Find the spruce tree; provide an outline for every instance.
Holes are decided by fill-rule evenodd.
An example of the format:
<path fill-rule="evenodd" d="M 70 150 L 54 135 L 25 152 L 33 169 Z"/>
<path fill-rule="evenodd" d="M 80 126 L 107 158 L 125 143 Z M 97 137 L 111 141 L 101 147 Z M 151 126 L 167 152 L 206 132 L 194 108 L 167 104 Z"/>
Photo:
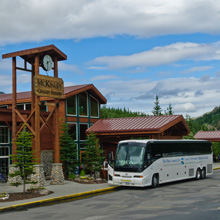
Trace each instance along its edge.
<path fill-rule="evenodd" d="M 16 162 L 13 163 L 14 165 L 17 169 L 14 173 L 9 174 L 10 176 L 11 177 L 20 176 L 22 180 L 23 190 L 23 195 L 25 192 L 25 185 L 29 183 L 35 184 L 38 182 L 35 182 L 31 181 L 31 175 L 34 174 L 34 164 L 37 164 L 33 162 L 36 158 L 34 160 L 34 153 L 32 150 L 32 133 L 28 131 L 26 131 L 26 127 L 24 127 L 23 131 L 19 133 L 15 141 L 17 149 L 16 148 L 16 153 L 15 155 L 11 155 L 12 159 Z M 11 185 L 17 186 L 22 183 L 11 183 Z"/>
<path fill-rule="evenodd" d="M 78 164 L 77 155 L 77 147 L 73 140 L 72 136 L 69 133 L 69 129 L 67 124 L 65 123 L 64 122 L 61 126 L 60 133 L 60 157 L 62 164 L 63 162 L 64 173 L 65 179 L 68 179 L 69 175 L 73 175 L 74 174 Z"/>
<path fill-rule="evenodd" d="M 154 101 L 155 105 L 152 112 L 154 116 L 157 116 L 162 115 L 162 110 L 159 104 L 159 99 L 158 95 L 156 95 L 155 99 L 155 103 Z"/>
<path fill-rule="evenodd" d="M 173 115 L 174 114 L 171 103 L 170 103 L 168 107 L 167 108 L 167 112 L 165 109 L 165 115 Z"/>
<path fill-rule="evenodd" d="M 94 175 L 94 179 L 96 179 L 96 172 L 98 172 L 101 170 L 102 166 L 102 162 L 104 158 L 102 155 L 103 151 L 99 148 L 98 144 L 98 140 L 95 135 L 94 133 L 90 133 L 87 137 L 86 150 L 86 155 L 84 159 L 85 159 L 86 165 L 86 169 L 89 171 L 91 178 L 93 174 Z"/>

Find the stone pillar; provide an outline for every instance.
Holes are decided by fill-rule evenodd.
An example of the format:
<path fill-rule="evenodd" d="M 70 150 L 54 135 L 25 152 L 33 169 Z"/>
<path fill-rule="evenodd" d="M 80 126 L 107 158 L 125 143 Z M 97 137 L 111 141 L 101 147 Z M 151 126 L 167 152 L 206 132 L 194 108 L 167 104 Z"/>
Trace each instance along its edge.
<path fill-rule="evenodd" d="M 13 183 L 17 183 L 21 184 L 22 182 L 22 178 L 20 176 L 10 177 L 10 175 L 8 175 L 8 178 L 7 185 L 9 185 L 10 187 L 11 183 L 15 184 Z M 19 170 L 18 167 L 14 167 L 16 166 L 12 164 L 11 166 L 10 164 L 9 170 L 9 174 L 13 174 L 14 172 Z"/>
<path fill-rule="evenodd" d="M 50 184 L 53 185 L 59 185 L 64 184 L 64 176 L 62 168 L 62 163 L 53 163 L 52 166 L 51 180 Z"/>
<path fill-rule="evenodd" d="M 52 167 L 53 159 L 53 151 L 51 150 L 45 150 L 41 151 L 41 164 L 43 164 L 44 171 L 46 176 L 46 178 L 51 176 Z"/>
<path fill-rule="evenodd" d="M 36 164 L 38 165 L 34 165 L 34 170 L 35 174 L 32 174 L 31 177 L 31 181 L 37 182 L 36 184 L 32 184 L 32 187 L 44 187 L 46 182 L 45 179 L 44 171 L 43 166 L 42 164 Z"/>

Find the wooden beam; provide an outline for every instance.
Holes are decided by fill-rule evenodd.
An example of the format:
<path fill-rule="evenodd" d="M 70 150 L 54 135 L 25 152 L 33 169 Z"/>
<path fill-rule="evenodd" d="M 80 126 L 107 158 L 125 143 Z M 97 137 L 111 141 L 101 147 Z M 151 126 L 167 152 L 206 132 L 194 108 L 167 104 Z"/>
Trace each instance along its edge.
<path fill-rule="evenodd" d="M 16 88 L 17 81 L 16 74 L 16 57 L 13 57 L 12 60 L 12 154 L 16 154 L 16 150 L 17 150 L 15 141 L 16 137 L 17 127 L 17 122 L 16 113 L 15 111 L 17 107 L 16 106 L 16 98 L 17 100 L 16 91 L 17 93 Z"/>
<path fill-rule="evenodd" d="M 65 54 L 56 47 L 57 46 L 51 45 L 46 45 L 48 46 L 44 46 L 30 49 L 26 50 L 23 50 L 2 55 L 2 59 L 6 59 L 7 58 L 19 56 L 25 59 L 25 60 L 29 57 L 33 58 L 35 55 L 36 53 L 36 56 L 39 56 L 39 54 L 44 54 L 46 51 L 50 56 L 54 55 L 59 58 L 57 59 L 60 60 L 66 60 L 67 58 L 66 54 Z"/>
<path fill-rule="evenodd" d="M 35 156 L 36 162 L 40 163 L 40 108 L 38 104 L 39 102 L 39 98 L 35 93 L 34 97 L 35 95 Z M 38 53 L 35 57 L 34 70 L 35 68 L 35 75 L 39 75 L 39 55 Z"/>
<path fill-rule="evenodd" d="M 15 111 L 17 114 L 22 120 L 24 124 L 23 124 L 19 130 L 20 132 L 22 130 L 25 125 L 26 125 L 31 132 L 32 133 L 35 135 L 35 133 L 31 126 L 30 126 L 24 118 L 20 113 L 19 111 L 15 109 Z"/>
<path fill-rule="evenodd" d="M 31 72 L 33 71 L 25 68 L 16 67 L 17 70 L 28 71 L 26 72 Z"/>
<path fill-rule="evenodd" d="M 53 109 L 50 114 L 47 118 L 46 121 L 42 115 L 41 114 L 41 119 L 40 117 L 42 124 L 43 122 L 43 124 L 40 129 L 40 131 L 42 131 L 46 124 L 47 127 L 54 136 L 55 134 L 48 124 L 48 122 L 53 114 L 54 113 L 54 109 Z"/>
<path fill-rule="evenodd" d="M 5 122 L 6 124 L 11 131 L 12 131 L 12 127 L 10 125 L 6 120 Z"/>
<path fill-rule="evenodd" d="M 46 102 L 42 105 L 49 106 L 51 106 L 55 107 L 56 105 L 56 103 L 50 103 Z M 42 104 L 42 102 L 37 103 L 41 106 Z"/>
<path fill-rule="evenodd" d="M 54 162 L 56 163 L 60 163 L 60 153 L 59 136 L 59 106 L 56 106 L 55 109 L 55 113 L 54 122 L 55 126 L 54 127 L 55 131 L 54 144 Z M 57 78 L 58 78 L 58 62 L 57 57 L 54 57 L 54 77 Z M 56 99 L 55 98 L 54 103 L 59 103 L 59 101 L 60 100 Z"/>

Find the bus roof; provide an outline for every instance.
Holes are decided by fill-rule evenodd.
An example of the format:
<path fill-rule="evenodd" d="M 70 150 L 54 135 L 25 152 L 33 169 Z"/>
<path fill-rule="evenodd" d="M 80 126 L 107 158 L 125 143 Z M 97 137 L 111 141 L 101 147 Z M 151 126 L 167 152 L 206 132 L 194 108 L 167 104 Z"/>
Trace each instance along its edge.
<path fill-rule="evenodd" d="M 132 140 L 125 140 L 118 142 L 121 143 L 135 142 L 138 143 L 146 143 L 150 142 L 151 143 L 156 143 L 154 144 L 159 143 L 211 143 L 210 141 L 204 140 L 193 140 L 189 139 L 179 140 L 159 140 L 151 139 L 137 140 L 133 139 L 135 140 L 130 139 Z"/>

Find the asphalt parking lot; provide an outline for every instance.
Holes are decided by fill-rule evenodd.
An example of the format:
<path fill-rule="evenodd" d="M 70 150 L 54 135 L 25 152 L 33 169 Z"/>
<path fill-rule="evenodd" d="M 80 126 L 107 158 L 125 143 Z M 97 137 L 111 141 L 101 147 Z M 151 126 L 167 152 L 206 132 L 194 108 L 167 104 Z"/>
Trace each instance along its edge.
<path fill-rule="evenodd" d="M 1 217 L 19 220 L 30 219 L 61 219 L 59 218 L 68 219 L 86 220 L 101 219 L 158 219 L 168 220 L 173 219 L 183 220 L 190 219 L 198 219 L 202 220 L 209 219 L 219 219 L 220 213 L 220 170 L 216 170 L 213 175 L 213 176 L 203 180 L 190 180 L 162 185 L 158 188 L 154 189 L 150 188 L 130 188 L 122 187 L 117 191 L 75 201 L 57 204 L 49 206 L 34 208 L 17 212 L 3 213 L 2 212 Z"/>

